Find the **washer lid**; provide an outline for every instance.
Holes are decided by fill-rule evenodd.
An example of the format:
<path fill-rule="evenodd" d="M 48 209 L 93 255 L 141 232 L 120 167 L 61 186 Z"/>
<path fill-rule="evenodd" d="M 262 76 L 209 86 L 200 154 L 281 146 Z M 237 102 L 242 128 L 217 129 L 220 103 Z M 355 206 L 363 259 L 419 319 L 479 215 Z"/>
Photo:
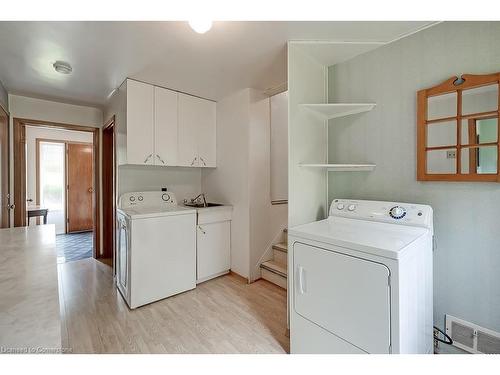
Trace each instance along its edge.
<path fill-rule="evenodd" d="M 131 219 L 138 219 L 159 217 L 175 215 L 196 214 L 196 210 L 191 208 L 187 208 L 179 206 L 132 206 L 134 207 L 120 208 L 116 209 Z"/>
<path fill-rule="evenodd" d="M 419 227 L 407 226 L 339 217 L 329 217 L 328 219 L 298 226 L 289 229 L 289 235 L 297 237 L 330 244 L 380 256 L 397 259 L 405 248 L 414 241 L 425 234 L 429 233 L 429 229 Z"/>

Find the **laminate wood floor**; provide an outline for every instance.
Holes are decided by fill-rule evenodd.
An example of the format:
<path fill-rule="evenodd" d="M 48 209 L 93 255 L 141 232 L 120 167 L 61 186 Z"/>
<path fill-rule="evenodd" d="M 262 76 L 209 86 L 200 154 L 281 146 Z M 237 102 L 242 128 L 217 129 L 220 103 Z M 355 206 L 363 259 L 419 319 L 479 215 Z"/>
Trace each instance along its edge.
<path fill-rule="evenodd" d="M 290 341 L 286 335 L 286 291 L 264 280 L 260 280 L 249 285 L 236 276 L 228 275 L 201 284 L 195 289 L 131 311 L 113 285 L 112 268 L 91 258 L 58 265 L 60 302 L 62 326 L 62 347 L 71 348 L 73 353 L 288 353 Z"/>

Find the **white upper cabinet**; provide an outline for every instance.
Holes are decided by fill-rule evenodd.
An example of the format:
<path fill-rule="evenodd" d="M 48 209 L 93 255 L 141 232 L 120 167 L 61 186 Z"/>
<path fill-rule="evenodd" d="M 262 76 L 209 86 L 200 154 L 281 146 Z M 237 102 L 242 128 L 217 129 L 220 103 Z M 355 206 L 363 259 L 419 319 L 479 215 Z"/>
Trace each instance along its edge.
<path fill-rule="evenodd" d="M 177 108 L 178 96 L 176 92 L 166 89 L 154 86 L 154 165 L 177 166 L 178 142 L 178 113 Z"/>
<path fill-rule="evenodd" d="M 154 104 L 154 89 L 152 85 L 132 80 L 127 80 L 126 112 L 127 116 L 126 122 L 127 146 L 126 155 L 127 164 L 131 164 L 154 165 L 153 139 L 154 135 L 154 116 L 153 112 Z"/>
<path fill-rule="evenodd" d="M 183 94 L 179 94 L 178 103 L 179 113 L 178 132 L 178 164 L 182 166 L 211 167 L 216 167 L 216 106 L 214 102 Z"/>
<path fill-rule="evenodd" d="M 197 139 L 198 147 L 199 167 L 216 167 L 216 103 L 208 100 L 198 99 L 198 104 L 197 106 L 201 120 L 198 125 L 198 141 Z"/>
<path fill-rule="evenodd" d="M 119 165 L 135 164 L 140 165 L 203 167 L 216 167 L 216 103 L 210 101 L 130 79 L 127 79 L 112 99 L 110 104 L 115 115 L 116 130 L 117 160 Z"/>

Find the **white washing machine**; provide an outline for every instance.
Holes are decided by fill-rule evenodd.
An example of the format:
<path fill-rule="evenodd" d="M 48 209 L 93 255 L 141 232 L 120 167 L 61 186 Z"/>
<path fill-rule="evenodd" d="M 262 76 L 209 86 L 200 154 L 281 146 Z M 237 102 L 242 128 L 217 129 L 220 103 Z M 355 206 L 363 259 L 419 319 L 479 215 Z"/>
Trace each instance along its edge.
<path fill-rule="evenodd" d="M 430 206 L 404 203 L 335 199 L 330 206 L 329 217 L 324 220 L 294 227 L 289 229 L 289 292 L 291 353 L 433 353 L 433 309 L 432 290 L 433 212 Z"/>
<path fill-rule="evenodd" d="M 173 192 L 152 191 L 124 193 L 120 198 L 117 213 L 118 224 L 117 229 L 116 280 L 117 287 L 131 309 L 192 289 L 196 288 L 196 210 L 179 206 Z"/>

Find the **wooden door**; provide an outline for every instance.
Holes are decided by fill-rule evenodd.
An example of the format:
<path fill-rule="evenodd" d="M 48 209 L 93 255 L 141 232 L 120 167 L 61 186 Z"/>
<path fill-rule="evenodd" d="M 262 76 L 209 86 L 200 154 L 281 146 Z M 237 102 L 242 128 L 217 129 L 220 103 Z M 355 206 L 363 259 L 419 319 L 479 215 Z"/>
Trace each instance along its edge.
<path fill-rule="evenodd" d="M 67 232 L 89 231 L 93 229 L 93 192 L 94 188 L 93 183 L 93 148 L 92 144 L 67 143 L 67 194 L 66 198 L 67 202 Z"/>
<path fill-rule="evenodd" d="M 179 94 L 178 99 L 178 166 L 199 167 L 199 162 L 197 146 L 198 136 L 198 125 L 200 121 L 200 115 L 198 103 L 199 99 L 198 98 L 183 94 Z"/>
<path fill-rule="evenodd" d="M 154 159 L 153 140 L 154 134 L 154 114 L 153 110 L 154 104 L 154 86 L 133 80 L 127 80 L 127 163 L 139 165 L 154 165 Z"/>
<path fill-rule="evenodd" d="M 155 106 L 154 104 L 154 124 L 155 122 L 154 131 L 155 135 L 154 140 L 154 164 L 164 166 L 177 166 L 177 130 L 178 126 L 177 93 L 173 91 L 155 86 L 154 91 Z"/>
<path fill-rule="evenodd" d="M 8 228 L 10 223 L 10 211 L 9 207 L 10 203 L 9 188 L 9 122 L 7 113 L 0 106 L 0 228 Z"/>
<path fill-rule="evenodd" d="M 198 115 L 197 134 L 198 139 L 197 139 L 199 162 L 199 167 L 216 167 L 216 103 L 211 101 L 198 98 L 196 106 Z"/>

